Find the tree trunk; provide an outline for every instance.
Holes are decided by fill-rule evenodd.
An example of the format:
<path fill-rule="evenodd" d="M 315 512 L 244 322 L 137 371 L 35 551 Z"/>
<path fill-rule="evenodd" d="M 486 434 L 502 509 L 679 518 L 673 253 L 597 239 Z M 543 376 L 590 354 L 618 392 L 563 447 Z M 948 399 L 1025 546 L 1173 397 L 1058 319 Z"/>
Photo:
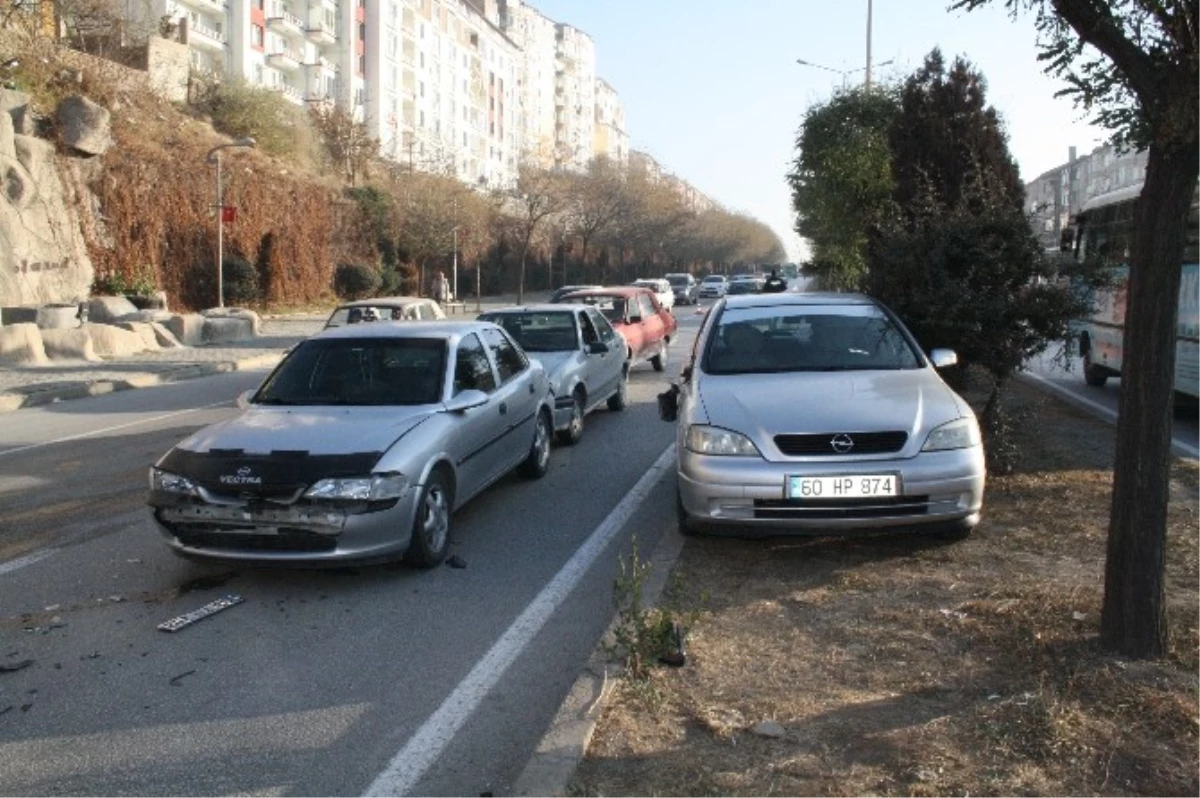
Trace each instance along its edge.
<path fill-rule="evenodd" d="M 1103 646 L 1130 657 L 1158 657 L 1166 652 L 1167 636 L 1164 590 L 1164 567 L 1170 467 L 1176 325 L 1184 237 L 1190 203 L 1196 187 L 1200 159 L 1194 138 L 1187 146 L 1151 144 L 1145 181 L 1135 216 L 1136 223 L 1127 296 L 1124 347 L 1101 631 Z"/>
<path fill-rule="evenodd" d="M 531 236 L 526 236 L 523 242 L 521 257 L 519 267 L 518 279 L 517 302 L 518 306 L 524 304 L 523 299 L 527 254 L 529 249 L 530 241 Z"/>

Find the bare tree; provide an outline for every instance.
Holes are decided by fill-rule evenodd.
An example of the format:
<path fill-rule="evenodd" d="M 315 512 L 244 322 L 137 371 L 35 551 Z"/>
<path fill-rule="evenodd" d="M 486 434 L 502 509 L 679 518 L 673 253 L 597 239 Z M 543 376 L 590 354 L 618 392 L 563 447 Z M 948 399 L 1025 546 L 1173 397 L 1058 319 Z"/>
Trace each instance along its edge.
<path fill-rule="evenodd" d="M 377 156 L 380 144 L 371 134 L 365 124 L 356 120 L 353 115 L 332 103 L 322 103 L 310 106 L 310 116 L 313 125 L 320 135 L 331 158 L 342 170 L 345 177 L 352 187 L 361 176 L 366 178 L 369 164 Z"/>
<path fill-rule="evenodd" d="M 521 252 L 518 279 L 518 304 L 523 302 L 527 255 L 542 223 L 560 207 L 559 176 L 551 170 L 524 163 L 518 167 L 518 178 L 510 197 L 516 212 Z"/>

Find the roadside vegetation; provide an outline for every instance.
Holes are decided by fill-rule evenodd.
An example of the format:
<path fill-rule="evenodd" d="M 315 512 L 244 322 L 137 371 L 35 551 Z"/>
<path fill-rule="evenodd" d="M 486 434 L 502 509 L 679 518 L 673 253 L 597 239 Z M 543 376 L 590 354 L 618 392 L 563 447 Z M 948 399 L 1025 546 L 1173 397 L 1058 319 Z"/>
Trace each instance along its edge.
<path fill-rule="evenodd" d="M 1113 427 L 1017 381 L 1010 392 L 1017 456 L 1013 473 L 990 477 L 983 520 L 967 541 L 949 544 L 904 533 L 845 538 L 693 538 L 685 546 L 672 578 L 682 587 L 683 605 L 700 608 L 687 636 L 687 663 L 683 668 L 650 667 L 644 680 L 621 679 L 599 713 L 597 727 L 569 789 L 577 795 L 1197 795 L 1200 614 L 1197 565 L 1198 477 L 1195 463 L 1175 462 L 1165 567 L 1171 635 L 1165 657 L 1143 662 L 1104 651 L 1099 635 L 1114 436 Z M 968 397 L 978 404 L 984 392 L 969 389 Z"/>

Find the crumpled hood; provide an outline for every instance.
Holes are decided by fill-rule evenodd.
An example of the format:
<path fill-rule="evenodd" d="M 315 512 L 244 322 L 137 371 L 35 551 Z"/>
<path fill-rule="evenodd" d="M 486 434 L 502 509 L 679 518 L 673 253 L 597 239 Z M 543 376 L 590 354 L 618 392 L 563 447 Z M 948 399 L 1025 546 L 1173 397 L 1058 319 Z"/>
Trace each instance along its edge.
<path fill-rule="evenodd" d="M 884 371 L 824 372 L 724 376 L 703 374 L 699 387 L 701 404 L 710 424 L 746 434 L 765 452 L 773 448 L 766 446 L 776 434 L 886 431 L 901 430 L 909 432 L 909 446 L 921 446 L 930 429 L 971 413 L 969 407 L 930 369 Z"/>
<path fill-rule="evenodd" d="M 234 418 L 204 428 L 178 444 L 177 448 L 203 453 L 213 450 L 242 450 L 247 453 L 266 453 L 274 451 L 306 451 L 314 455 L 384 452 L 410 430 L 440 409 L 440 405 L 425 405 L 417 407 L 250 407 Z"/>

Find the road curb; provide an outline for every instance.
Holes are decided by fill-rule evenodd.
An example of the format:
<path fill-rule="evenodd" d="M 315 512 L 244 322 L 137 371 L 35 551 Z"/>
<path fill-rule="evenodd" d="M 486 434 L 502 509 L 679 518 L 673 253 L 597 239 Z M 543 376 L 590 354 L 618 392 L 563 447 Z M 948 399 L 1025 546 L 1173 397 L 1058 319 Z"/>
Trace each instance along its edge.
<path fill-rule="evenodd" d="M 609 639 L 617 621 L 616 616 L 573 685 L 531 758 L 515 782 L 511 794 L 515 796 L 567 796 L 571 778 L 585 755 L 599 718 L 600 712 L 621 674 L 620 665 L 609 660 L 602 644 Z M 643 590 L 644 607 L 657 604 L 686 540 L 673 525 L 663 535 L 650 558 L 651 571 Z"/>
<path fill-rule="evenodd" d="M 0 394 L 0 413 L 3 413 L 76 399 L 93 397 L 124 390 L 150 387 L 222 373 L 269 368 L 278 363 L 283 356 L 279 353 L 237 359 L 186 364 L 159 372 L 144 372 L 132 373 L 120 379 L 106 380 L 80 380 L 49 384 L 43 388 L 34 386 L 25 391 L 11 391 Z"/>

